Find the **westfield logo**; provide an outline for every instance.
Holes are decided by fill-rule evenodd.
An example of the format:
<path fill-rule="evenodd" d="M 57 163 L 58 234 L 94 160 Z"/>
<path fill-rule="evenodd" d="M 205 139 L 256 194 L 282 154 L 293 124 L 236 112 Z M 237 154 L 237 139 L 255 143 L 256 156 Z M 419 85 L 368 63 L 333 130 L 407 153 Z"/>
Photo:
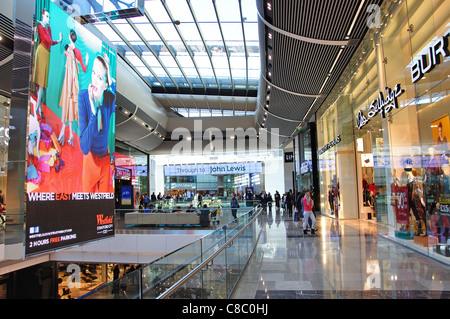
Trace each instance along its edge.
<path fill-rule="evenodd" d="M 98 214 L 96 215 L 97 219 L 97 225 L 101 225 L 112 224 L 113 222 L 113 216 L 106 216 L 105 218 L 103 214 Z"/>

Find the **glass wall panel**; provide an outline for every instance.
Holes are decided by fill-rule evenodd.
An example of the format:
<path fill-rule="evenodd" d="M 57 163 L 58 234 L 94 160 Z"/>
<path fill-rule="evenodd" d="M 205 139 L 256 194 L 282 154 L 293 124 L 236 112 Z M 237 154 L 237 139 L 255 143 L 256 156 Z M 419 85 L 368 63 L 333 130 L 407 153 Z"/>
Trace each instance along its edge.
<path fill-rule="evenodd" d="M 358 213 L 361 219 L 375 217 L 377 222 L 389 225 L 389 236 L 410 246 L 448 262 L 449 256 L 450 179 L 449 158 L 450 115 L 448 105 L 448 94 L 450 87 L 449 30 L 450 0 L 421 1 L 417 0 L 397 1 L 383 1 L 380 27 L 369 30 L 337 84 L 323 105 L 316 113 L 322 213 L 338 212 L 342 218 L 347 214 L 345 188 L 352 176 L 351 170 L 344 173 L 345 168 L 352 164 L 350 156 L 343 159 L 343 154 L 354 154 L 353 176 L 357 179 L 354 190 L 357 195 Z M 337 208 L 330 198 L 335 182 L 339 182 Z"/>
<path fill-rule="evenodd" d="M 11 102 L 9 98 L 0 94 L 0 244 L 4 243 L 6 232 L 6 222 L 8 217 L 5 213 L 5 209 L 7 201 L 7 196 L 6 192 L 7 188 L 7 165 L 8 157 L 9 135 L 10 104 Z"/>

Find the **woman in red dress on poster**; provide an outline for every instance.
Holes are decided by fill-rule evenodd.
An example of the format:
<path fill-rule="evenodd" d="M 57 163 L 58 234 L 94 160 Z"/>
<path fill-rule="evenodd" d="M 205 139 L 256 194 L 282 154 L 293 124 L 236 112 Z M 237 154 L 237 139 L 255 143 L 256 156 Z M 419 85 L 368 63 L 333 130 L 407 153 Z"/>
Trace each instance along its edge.
<path fill-rule="evenodd" d="M 62 41 L 62 35 L 61 33 L 58 41 L 52 41 L 51 29 L 49 23 L 49 13 L 46 9 L 42 9 L 42 20 L 37 26 L 37 32 L 35 32 L 35 35 L 39 35 L 40 42 L 36 50 L 35 57 L 35 63 L 33 75 L 33 82 L 35 83 L 37 91 L 37 97 L 36 106 L 34 110 L 34 116 L 38 115 L 38 111 L 40 108 L 40 115 L 43 119 L 43 111 L 41 107 L 42 98 L 43 92 L 47 87 L 49 69 L 50 55 L 50 50 L 52 46 Z"/>

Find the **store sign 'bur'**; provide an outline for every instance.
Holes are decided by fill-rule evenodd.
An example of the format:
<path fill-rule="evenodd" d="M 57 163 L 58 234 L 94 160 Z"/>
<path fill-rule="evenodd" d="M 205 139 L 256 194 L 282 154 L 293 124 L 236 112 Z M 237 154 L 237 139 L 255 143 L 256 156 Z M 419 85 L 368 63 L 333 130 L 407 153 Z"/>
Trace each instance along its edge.
<path fill-rule="evenodd" d="M 371 120 L 369 119 L 380 113 L 383 119 L 391 110 L 399 107 L 397 97 L 403 94 L 406 90 L 401 89 L 401 85 L 397 84 L 394 89 L 386 88 L 386 99 L 381 91 L 379 93 L 378 98 L 372 101 L 371 105 L 369 107 L 369 112 L 367 113 L 368 119 L 361 110 L 358 113 L 356 119 L 356 124 L 359 130 Z"/>
<path fill-rule="evenodd" d="M 425 74 L 433 70 L 436 65 L 441 63 L 441 55 L 443 59 L 444 58 L 450 55 L 448 48 L 448 36 L 443 36 L 433 43 L 428 44 L 425 54 L 418 55 L 412 60 L 411 75 L 412 83 L 419 81 Z"/>

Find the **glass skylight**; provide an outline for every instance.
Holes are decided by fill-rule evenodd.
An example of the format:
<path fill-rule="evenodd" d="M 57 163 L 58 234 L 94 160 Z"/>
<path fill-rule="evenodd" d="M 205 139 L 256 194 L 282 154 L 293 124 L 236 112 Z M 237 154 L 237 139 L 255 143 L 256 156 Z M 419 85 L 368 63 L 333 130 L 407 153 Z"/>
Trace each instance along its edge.
<path fill-rule="evenodd" d="M 184 117 L 211 117 L 234 116 L 245 116 L 254 115 L 256 111 L 244 111 L 232 110 L 210 109 L 212 110 L 206 109 L 183 108 L 170 108 L 175 112 Z"/>
<path fill-rule="evenodd" d="M 238 90 L 257 92 L 260 73 L 259 46 L 256 4 L 254 0 L 146 0 L 144 4 L 144 16 L 125 19 L 97 22 L 93 25 L 116 45 L 119 52 L 147 82 L 155 93 L 180 93 L 179 89 L 185 89 L 184 93 L 192 93 L 192 89 L 218 89 L 220 95 L 221 90 L 226 89 L 228 93 Z"/>

